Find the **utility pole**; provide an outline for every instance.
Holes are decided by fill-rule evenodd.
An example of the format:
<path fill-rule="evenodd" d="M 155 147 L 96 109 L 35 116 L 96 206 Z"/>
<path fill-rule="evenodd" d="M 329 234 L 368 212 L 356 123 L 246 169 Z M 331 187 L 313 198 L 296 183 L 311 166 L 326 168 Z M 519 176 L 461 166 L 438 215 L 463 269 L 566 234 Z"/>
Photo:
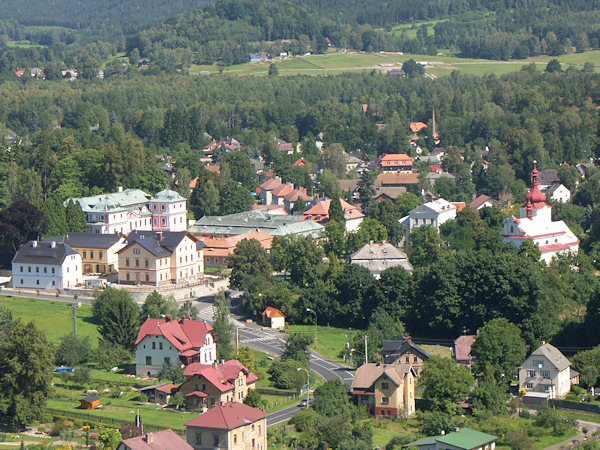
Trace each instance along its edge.
<path fill-rule="evenodd" d="M 72 306 L 72 312 L 73 322 L 74 334 L 76 338 L 77 336 L 77 326 L 76 322 L 77 318 L 76 312 L 77 308 L 77 303 L 74 303 Z"/>
<path fill-rule="evenodd" d="M 365 335 L 364 338 L 365 355 L 365 364 L 369 363 L 368 362 L 368 348 L 367 339 L 367 335 Z"/>
<path fill-rule="evenodd" d="M 239 355 L 239 327 L 236 326 L 236 355 L 240 356 Z"/>

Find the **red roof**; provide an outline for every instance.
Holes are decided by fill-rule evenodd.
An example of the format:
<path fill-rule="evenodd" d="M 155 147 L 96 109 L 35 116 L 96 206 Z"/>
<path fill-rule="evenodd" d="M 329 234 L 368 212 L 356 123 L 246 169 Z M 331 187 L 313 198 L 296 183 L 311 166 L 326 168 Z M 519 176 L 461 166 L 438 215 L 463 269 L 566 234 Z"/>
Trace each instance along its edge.
<path fill-rule="evenodd" d="M 168 449 L 193 450 L 193 447 L 190 445 L 182 438 L 170 429 L 166 429 L 157 432 L 149 433 L 121 441 L 128 449 L 135 450 L 163 450 Z"/>
<path fill-rule="evenodd" d="M 135 345 L 137 346 L 147 335 L 163 336 L 181 352 L 196 348 L 204 347 L 207 333 L 214 335 L 213 327 L 206 322 L 187 319 L 176 320 L 163 318 L 159 319 L 149 318 L 144 323 L 140 329 Z"/>
<path fill-rule="evenodd" d="M 463 361 L 471 359 L 470 358 L 471 349 L 472 345 L 475 341 L 475 336 L 471 335 L 462 335 L 454 341 L 455 360 L 459 361 Z"/>
<path fill-rule="evenodd" d="M 313 220 L 320 223 L 325 222 L 329 220 L 329 211 L 331 203 L 331 199 L 326 199 L 319 202 L 311 208 L 303 213 L 302 220 Z M 355 219 L 364 217 L 364 214 L 359 211 L 356 207 L 341 199 L 340 198 L 341 205 L 344 212 L 345 219 Z"/>
<path fill-rule="evenodd" d="M 466 207 L 466 203 L 464 202 L 449 202 L 452 204 L 457 207 L 458 212 L 459 211 L 461 211 Z"/>
<path fill-rule="evenodd" d="M 442 166 L 438 164 L 439 165 L 429 165 L 430 171 L 433 172 L 437 172 L 442 170 Z"/>
<path fill-rule="evenodd" d="M 215 173 L 220 173 L 220 165 L 208 165 L 204 168 L 210 172 Z"/>
<path fill-rule="evenodd" d="M 267 414 L 260 410 L 241 403 L 233 402 L 229 402 L 222 405 L 218 405 L 192 420 L 184 424 L 189 427 L 195 427 L 225 429 L 230 430 L 253 423 L 267 416 Z"/>
<path fill-rule="evenodd" d="M 208 397 L 208 394 L 204 393 L 206 392 L 198 391 L 194 391 L 185 395 L 185 397 L 193 397 L 191 396 L 199 397 L 203 398 Z"/>
<path fill-rule="evenodd" d="M 268 318 L 279 317 L 286 317 L 281 311 L 277 309 L 270 306 L 269 306 L 263 311 L 262 315 L 265 316 L 265 314 Z"/>
<path fill-rule="evenodd" d="M 417 133 L 423 129 L 423 128 L 427 128 L 427 126 L 425 123 L 421 122 L 414 122 L 410 124 L 410 129 L 413 133 Z"/>
<path fill-rule="evenodd" d="M 239 374 L 242 370 L 246 375 L 246 384 L 255 383 L 259 379 L 255 374 L 248 370 L 243 364 L 236 360 L 232 359 L 216 366 L 197 363 L 193 363 L 187 366 L 184 372 L 184 376 L 189 377 L 198 375 L 203 377 L 221 392 L 226 392 L 234 389 L 234 382 L 238 377 Z"/>
<path fill-rule="evenodd" d="M 294 166 L 306 166 L 307 164 L 307 162 L 305 158 L 304 157 L 300 157 L 293 165 Z"/>
<path fill-rule="evenodd" d="M 160 386 L 156 387 L 156 390 L 159 391 L 163 392 L 170 395 L 173 391 L 175 388 L 176 390 L 178 386 L 170 383 L 167 383 Z"/>
<path fill-rule="evenodd" d="M 267 191 L 282 187 L 284 185 L 279 179 L 275 178 L 272 178 L 262 183 L 259 187 L 263 190 Z"/>
<path fill-rule="evenodd" d="M 196 177 L 190 181 L 189 188 L 192 189 L 196 188 L 199 177 Z"/>
<path fill-rule="evenodd" d="M 409 155 L 405 154 L 387 154 L 380 158 L 381 163 L 382 167 L 399 165 L 412 165 L 413 163 L 412 159 Z"/>

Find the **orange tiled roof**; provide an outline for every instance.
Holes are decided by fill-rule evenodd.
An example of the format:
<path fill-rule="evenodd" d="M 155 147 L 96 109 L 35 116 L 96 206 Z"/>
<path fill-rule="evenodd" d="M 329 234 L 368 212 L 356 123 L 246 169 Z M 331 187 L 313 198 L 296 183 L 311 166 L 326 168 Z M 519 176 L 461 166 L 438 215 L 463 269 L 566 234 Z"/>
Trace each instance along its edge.
<path fill-rule="evenodd" d="M 423 128 L 427 128 L 427 126 L 425 123 L 421 122 L 414 122 L 410 124 L 410 129 L 413 133 L 417 133 L 423 129 Z"/>
<path fill-rule="evenodd" d="M 303 214 L 303 220 L 313 220 L 320 223 L 325 222 L 329 220 L 329 211 L 331 203 L 331 199 L 326 199 L 319 202 L 314 206 L 305 212 Z M 344 213 L 345 219 L 355 219 L 363 217 L 365 216 L 354 206 L 341 199 L 340 200 Z"/>
<path fill-rule="evenodd" d="M 413 163 L 412 159 L 409 155 L 405 154 L 385 154 L 381 159 L 381 165 L 385 167 L 386 166 L 392 166 L 400 164 L 405 165 L 412 165 Z"/>

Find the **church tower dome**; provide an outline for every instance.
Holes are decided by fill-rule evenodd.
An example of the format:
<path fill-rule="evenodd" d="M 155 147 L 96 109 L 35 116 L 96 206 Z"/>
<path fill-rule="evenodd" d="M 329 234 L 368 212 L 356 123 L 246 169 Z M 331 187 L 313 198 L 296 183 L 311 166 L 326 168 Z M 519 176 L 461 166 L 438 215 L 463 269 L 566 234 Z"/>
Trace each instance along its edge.
<path fill-rule="evenodd" d="M 539 173 L 537 169 L 537 163 L 538 162 L 534 161 L 534 167 L 531 174 L 532 180 L 532 187 L 530 191 L 526 196 L 526 204 L 525 206 L 529 208 L 529 204 L 532 209 L 540 209 L 546 206 L 546 197 L 541 191 L 539 187 Z"/>

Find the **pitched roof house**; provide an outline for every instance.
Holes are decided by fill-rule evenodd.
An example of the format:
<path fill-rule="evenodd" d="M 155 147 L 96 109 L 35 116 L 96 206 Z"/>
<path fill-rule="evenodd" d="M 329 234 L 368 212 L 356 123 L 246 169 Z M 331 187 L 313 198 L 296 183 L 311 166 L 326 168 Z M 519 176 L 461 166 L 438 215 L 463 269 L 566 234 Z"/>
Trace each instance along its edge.
<path fill-rule="evenodd" d="M 280 310 L 270 306 L 268 306 L 262 313 L 263 325 L 268 326 L 272 328 L 279 329 L 285 327 L 285 316 Z"/>
<path fill-rule="evenodd" d="M 417 184 L 419 181 L 419 174 L 415 172 L 411 173 L 383 173 L 378 175 L 374 183 L 374 186 L 376 189 L 380 187 L 396 187 L 407 186 L 413 184 Z"/>
<path fill-rule="evenodd" d="M 416 228 L 423 226 L 432 226 L 439 230 L 440 225 L 456 217 L 457 207 L 453 204 L 443 199 L 438 199 L 419 206 L 410 211 L 408 215 L 400 219 L 399 223 L 403 225 L 406 237 Z"/>
<path fill-rule="evenodd" d="M 405 154 L 387 154 L 382 156 L 380 160 L 380 167 L 383 173 L 399 173 L 397 172 L 411 173 L 413 170 L 413 160 L 409 155 Z"/>
<path fill-rule="evenodd" d="M 375 363 L 366 363 L 357 369 L 352 385 L 352 394 L 359 405 L 365 405 L 369 413 L 377 417 L 408 417 L 415 414 L 415 397 L 414 393 L 416 374 L 410 364 L 395 364 L 391 365 Z"/>
<path fill-rule="evenodd" d="M 579 373 L 570 368 L 571 363 L 557 348 L 545 342 L 532 353 L 519 368 L 519 389 L 525 389 L 528 393 L 544 394 L 546 399 L 563 398 L 571 389 L 572 385 L 578 383 Z"/>
<path fill-rule="evenodd" d="M 204 256 L 204 265 L 208 267 L 227 267 L 227 258 L 233 253 L 239 242 L 245 239 L 254 239 L 258 241 L 265 250 L 270 251 L 272 245 L 273 237 L 267 233 L 259 230 L 234 236 L 218 238 L 208 237 L 201 237 L 199 238 L 205 245 L 203 252 Z"/>
<path fill-rule="evenodd" d="M 216 339 L 213 328 L 207 322 L 188 319 L 175 320 L 168 317 L 166 318 L 148 318 L 141 327 L 135 343 L 136 363 L 136 374 L 154 376 L 161 368 L 165 360 L 169 365 L 189 364 L 200 362 L 211 365 L 216 359 Z"/>
<path fill-rule="evenodd" d="M 427 125 L 425 123 L 421 122 L 412 122 L 409 127 L 411 132 L 416 133 L 417 133 L 424 129 L 425 128 L 427 128 Z"/>
<path fill-rule="evenodd" d="M 495 436 L 484 433 L 465 427 L 460 430 L 443 435 L 423 438 L 406 444 L 403 448 L 409 448 L 416 447 L 425 450 L 445 450 L 449 449 L 464 450 L 494 450 L 497 442 L 499 438 Z"/>
<path fill-rule="evenodd" d="M 485 207 L 501 207 L 501 203 L 489 196 L 485 195 L 481 195 L 470 203 L 470 207 L 474 209 L 479 210 Z"/>
<path fill-rule="evenodd" d="M 12 260 L 12 285 L 16 288 L 45 289 L 62 289 L 73 288 L 83 282 L 82 271 L 82 260 L 80 254 L 68 245 L 64 243 L 52 240 L 47 242 L 29 241 L 18 250 Z"/>
<path fill-rule="evenodd" d="M 318 223 L 322 223 L 323 224 L 329 221 L 329 211 L 331 204 L 331 199 L 326 198 L 322 198 L 316 200 L 308 210 L 304 211 L 302 216 L 303 220 L 312 220 Z M 365 215 L 354 206 L 341 199 L 340 200 L 346 224 L 346 231 L 357 231 Z"/>
<path fill-rule="evenodd" d="M 187 428 L 187 441 L 195 449 L 239 449 L 237 448 L 267 450 L 267 432 L 266 413 L 260 410 L 241 403 L 232 402 L 222 405 L 218 405 L 185 424 Z"/>
<path fill-rule="evenodd" d="M 388 268 L 399 266 L 412 273 L 412 266 L 409 261 L 407 255 L 389 243 L 372 243 L 366 244 L 350 256 L 350 260 L 352 264 L 356 264 L 366 268 L 372 273 L 375 278 L 379 279 L 381 273 Z"/>
<path fill-rule="evenodd" d="M 403 364 L 410 364 L 415 371 L 416 374 L 418 377 L 424 366 L 424 362 L 432 356 L 419 346 L 413 343 L 410 337 L 403 337 L 399 339 L 383 341 L 382 346 L 382 355 L 385 364 L 392 364 L 396 363 Z"/>
<path fill-rule="evenodd" d="M 247 395 L 249 389 L 254 389 L 258 377 L 237 360 L 232 359 L 218 364 L 212 364 L 193 363 L 187 366 L 184 372 L 185 380 L 178 389 L 185 397 L 188 409 L 196 409 L 209 408 L 229 402 L 243 402 Z"/>
<path fill-rule="evenodd" d="M 117 450 L 169 450 L 173 449 L 182 450 L 191 450 L 194 448 L 190 445 L 182 438 L 170 429 L 165 429 L 156 432 L 150 433 L 124 440 L 118 445 Z"/>
<path fill-rule="evenodd" d="M 454 340 L 454 358 L 458 364 L 462 364 L 464 365 L 471 366 L 472 362 L 471 351 L 472 346 L 476 339 L 476 336 L 472 335 L 462 335 Z"/>

